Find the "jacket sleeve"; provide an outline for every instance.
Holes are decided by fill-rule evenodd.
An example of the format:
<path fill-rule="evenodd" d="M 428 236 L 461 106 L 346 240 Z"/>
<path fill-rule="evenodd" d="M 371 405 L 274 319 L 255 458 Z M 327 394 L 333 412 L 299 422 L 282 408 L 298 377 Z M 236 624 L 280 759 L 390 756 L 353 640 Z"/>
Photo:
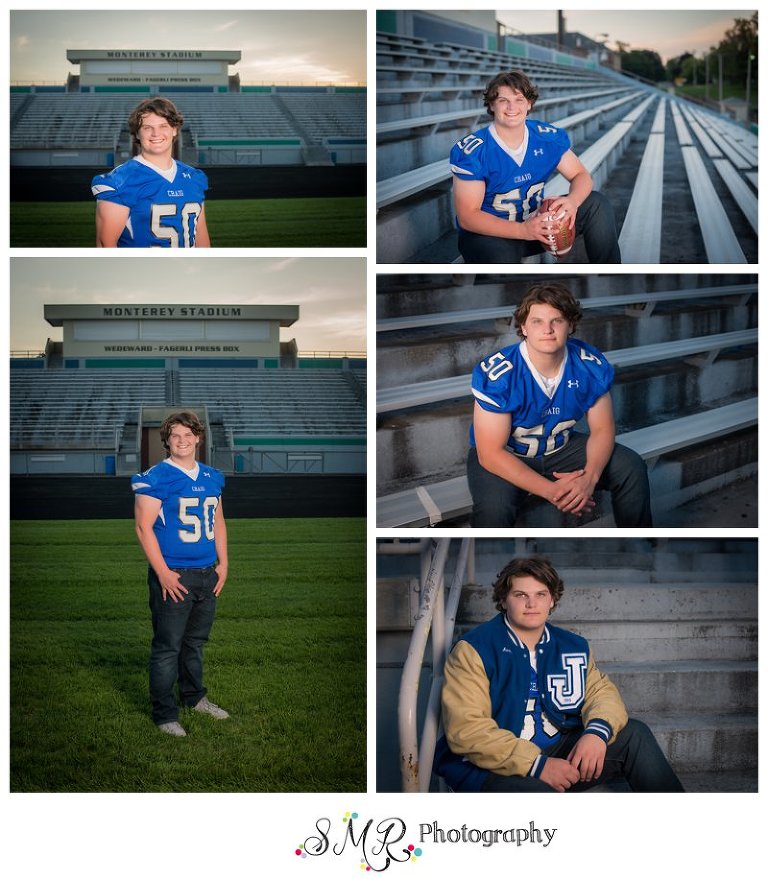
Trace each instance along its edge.
<path fill-rule="evenodd" d="M 447 744 L 453 753 L 464 757 L 477 766 L 505 776 L 527 776 L 541 752 L 537 746 L 500 727 L 492 717 L 489 683 L 482 661 L 474 648 L 464 641 L 459 641 L 446 662 L 442 701 L 443 722 Z"/>
<path fill-rule="evenodd" d="M 626 708 L 618 690 L 609 677 L 598 669 L 590 652 L 589 666 L 587 671 L 586 694 L 581 714 L 585 731 L 599 735 L 607 744 L 611 744 L 627 723 L 628 719 Z"/>

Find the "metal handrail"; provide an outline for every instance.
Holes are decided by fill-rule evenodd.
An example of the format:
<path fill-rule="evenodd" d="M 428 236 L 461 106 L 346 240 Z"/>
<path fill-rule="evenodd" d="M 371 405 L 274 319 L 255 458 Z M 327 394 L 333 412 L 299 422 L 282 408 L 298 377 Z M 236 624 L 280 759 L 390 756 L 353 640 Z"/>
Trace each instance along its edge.
<path fill-rule="evenodd" d="M 440 725 L 440 699 L 443 682 L 443 668 L 452 643 L 458 605 L 473 542 L 471 538 L 462 538 L 456 567 L 447 600 L 443 600 L 445 566 L 451 539 L 442 537 L 437 543 L 430 559 L 428 543 L 422 556 L 421 599 L 402 675 L 398 704 L 398 719 L 402 788 L 404 792 L 424 792 L 429 789 L 434 752 Z M 419 745 L 417 714 L 419 680 L 430 630 L 432 634 L 432 662 L 433 670 L 426 716 Z"/>

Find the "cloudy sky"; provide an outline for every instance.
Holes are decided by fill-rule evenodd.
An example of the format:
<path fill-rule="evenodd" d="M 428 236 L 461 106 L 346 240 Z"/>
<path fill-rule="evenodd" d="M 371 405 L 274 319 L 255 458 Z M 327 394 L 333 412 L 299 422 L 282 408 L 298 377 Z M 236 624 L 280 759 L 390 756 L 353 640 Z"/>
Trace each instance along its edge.
<path fill-rule="evenodd" d="M 299 258 L 193 257 L 167 259 L 116 257 L 11 258 L 11 309 L 10 350 L 43 350 L 47 339 L 62 340 L 62 329 L 51 327 L 43 318 L 43 305 L 48 304 L 294 304 L 300 306 L 300 318 L 292 327 L 280 329 L 283 342 L 295 337 L 300 351 L 362 352 L 366 350 L 365 260 L 360 258 Z"/>
<path fill-rule="evenodd" d="M 219 12 L 201 11 L 13 11 L 10 20 L 10 58 L 12 82 L 46 82 L 63 84 L 69 74 L 79 69 L 66 60 L 66 49 L 151 49 L 242 50 L 242 59 L 232 70 L 239 72 L 243 83 L 363 83 L 366 79 L 365 11 L 265 11 L 225 10 Z"/>
<path fill-rule="evenodd" d="M 664 61 L 688 51 L 702 52 L 719 43 L 736 18 L 750 18 L 754 10 L 674 10 L 580 11 L 565 9 L 564 13 L 566 21 L 566 29 L 571 32 L 580 32 L 587 36 L 600 41 L 607 39 L 610 48 L 615 48 L 616 40 L 628 43 L 631 49 L 648 49 L 658 52 Z M 557 31 L 557 16 L 555 11 L 500 11 L 496 18 L 511 28 L 526 33 L 548 33 Z"/>

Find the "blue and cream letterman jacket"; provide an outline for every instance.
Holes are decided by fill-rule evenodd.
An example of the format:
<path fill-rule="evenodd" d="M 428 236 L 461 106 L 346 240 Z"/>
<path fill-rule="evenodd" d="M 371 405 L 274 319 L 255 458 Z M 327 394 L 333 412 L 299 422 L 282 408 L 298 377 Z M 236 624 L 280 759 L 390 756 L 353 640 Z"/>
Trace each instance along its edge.
<path fill-rule="evenodd" d="M 446 663 L 442 702 L 444 736 L 437 744 L 434 768 L 455 791 L 480 791 L 488 773 L 539 777 L 547 758 L 537 745 L 520 737 L 529 695 L 531 668 L 529 650 L 507 623 L 503 612 L 474 629 L 456 644 Z M 562 731 L 582 730 L 611 743 L 627 722 L 627 712 L 617 688 L 595 665 L 588 642 L 577 634 L 548 624 L 537 646 L 538 686 L 543 709 L 551 722 Z"/>

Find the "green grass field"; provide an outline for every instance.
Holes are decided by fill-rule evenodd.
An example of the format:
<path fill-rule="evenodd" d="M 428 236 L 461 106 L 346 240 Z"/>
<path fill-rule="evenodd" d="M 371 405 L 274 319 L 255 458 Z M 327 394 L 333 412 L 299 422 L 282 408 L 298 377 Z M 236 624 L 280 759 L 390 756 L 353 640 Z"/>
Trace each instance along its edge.
<path fill-rule="evenodd" d="M 366 199 L 362 197 L 335 198 L 236 200 L 206 201 L 206 214 L 213 247 L 366 247 Z M 10 242 L 12 247 L 95 247 L 94 202 L 10 202 Z"/>
<path fill-rule="evenodd" d="M 10 786 L 12 791 L 364 791 L 366 784 L 366 634 L 365 519 L 234 520 L 229 521 L 230 571 L 206 653 L 206 685 L 211 699 L 231 711 L 231 720 L 220 721 L 186 710 L 180 718 L 189 735 L 179 740 L 158 732 L 150 719 L 147 670 L 151 629 L 147 600 L 146 569 L 130 520 L 11 522 L 11 701 Z"/>

